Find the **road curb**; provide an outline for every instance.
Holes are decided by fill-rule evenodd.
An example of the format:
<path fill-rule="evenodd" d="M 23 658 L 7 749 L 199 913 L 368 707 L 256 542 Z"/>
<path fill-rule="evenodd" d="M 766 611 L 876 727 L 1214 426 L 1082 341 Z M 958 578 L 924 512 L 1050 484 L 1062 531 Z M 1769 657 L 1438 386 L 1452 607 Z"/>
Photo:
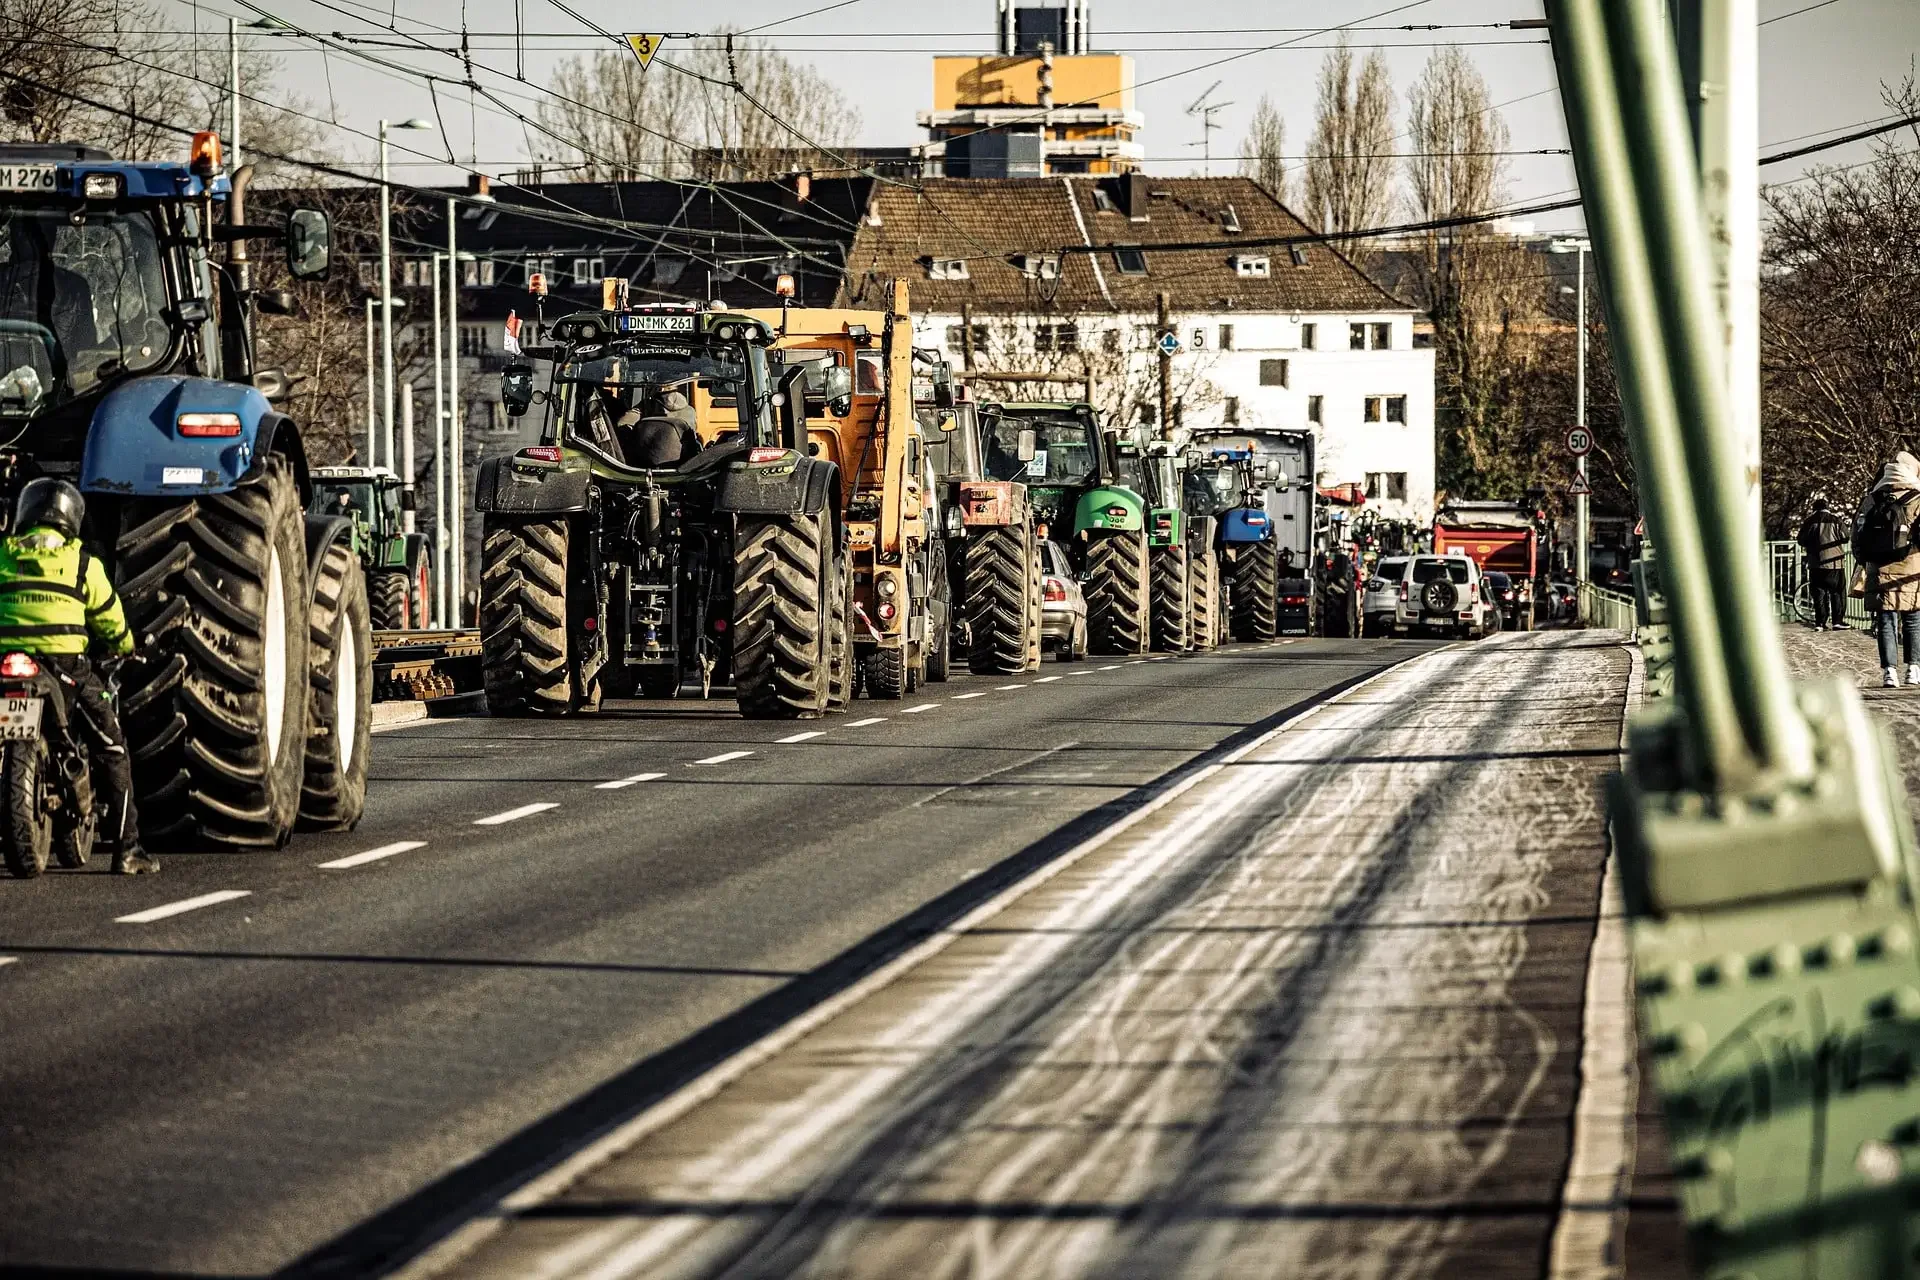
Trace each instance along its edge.
<path fill-rule="evenodd" d="M 372 709 L 371 731 L 378 732 L 425 720 L 429 717 L 426 704 L 416 701 L 374 702 Z"/>

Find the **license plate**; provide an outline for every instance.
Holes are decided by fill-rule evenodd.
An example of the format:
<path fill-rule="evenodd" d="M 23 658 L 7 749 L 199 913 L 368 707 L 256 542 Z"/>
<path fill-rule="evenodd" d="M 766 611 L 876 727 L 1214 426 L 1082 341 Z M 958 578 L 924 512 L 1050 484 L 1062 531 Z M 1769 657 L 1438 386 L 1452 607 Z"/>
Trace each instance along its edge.
<path fill-rule="evenodd" d="M 50 193 L 56 191 L 56 167 L 51 165 L 0 165 L 0 191 L 40 193 Z"/>
<path fill-rule="evenodd" d="M 0 740 L 30 740 L 40 737 L 40 725 L 44 699 L 36 697 L 7 697 L 0 700 Z"/>
<path fill-rule="evenodd" d="M 623 332 L 652 333 L 692 333 L 696 326 L 696 318 L 691 314 L 665 314 L 661 315 L 625 314 L 619 317 L 619 329 Z"/>
<path fill-rule="evenodd" d="M 204 482 L 205 474 L 201 468 L 193 467 L 162 467 L 162 484 L 170 485 L 183 484 L 200 484 Z"/>

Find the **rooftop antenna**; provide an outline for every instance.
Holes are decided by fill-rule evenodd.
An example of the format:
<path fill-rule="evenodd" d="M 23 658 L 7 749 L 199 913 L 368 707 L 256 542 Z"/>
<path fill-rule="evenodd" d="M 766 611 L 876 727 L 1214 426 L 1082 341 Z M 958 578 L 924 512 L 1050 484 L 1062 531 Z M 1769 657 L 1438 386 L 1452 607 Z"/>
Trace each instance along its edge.
<path fill-rule="evenodd" d="M 1235 104 L 1229 102 L 1210 103 L 1208 99 L 1221 86 L 1222 81 L 1217 80 L 1184 110 L 1187 115 L 1200 117 L 1202 121 L 1203 138 L 1200 143 L 1190 143 L 1186 145 L 1199 145 L 1203 147 L 1203 176 L 1210 176 L 1210 138 L 1213 131 L 1222 127 L 1214 118 L 1217 113 Z"/>

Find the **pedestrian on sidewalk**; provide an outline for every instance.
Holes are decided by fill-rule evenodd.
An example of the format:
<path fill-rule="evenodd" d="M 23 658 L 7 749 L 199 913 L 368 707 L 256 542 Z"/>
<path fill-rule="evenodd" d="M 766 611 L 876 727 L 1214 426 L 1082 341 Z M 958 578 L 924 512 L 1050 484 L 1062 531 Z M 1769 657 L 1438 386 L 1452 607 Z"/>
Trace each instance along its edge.
<path fill-rule="evenodd" d="M 1799 530 L 1798 541 L 1804 553 L 1813 601 L 1815 630 L 1840 629 L 1845 625 L 1847 590 L 1844 559 L 1848 535 L 1847 525 L 1832 511 L 1826 496 L 1815 496 L 1812 511 Z"/>
<path fill-rule="evenodd" d="M 1888 463 L 1863 504 L 1852 541 L 1854 556 L 1868 566 L 1868 606 L 1872 609 L 1885 688 L 1900 688 L 1899 661 L 1905 656 L 1908 686 L 1920 685 L 1920 549 L 1916 549 L 1915 528 L 1920 516 L 1920 460 L 1903 450 Z"/>

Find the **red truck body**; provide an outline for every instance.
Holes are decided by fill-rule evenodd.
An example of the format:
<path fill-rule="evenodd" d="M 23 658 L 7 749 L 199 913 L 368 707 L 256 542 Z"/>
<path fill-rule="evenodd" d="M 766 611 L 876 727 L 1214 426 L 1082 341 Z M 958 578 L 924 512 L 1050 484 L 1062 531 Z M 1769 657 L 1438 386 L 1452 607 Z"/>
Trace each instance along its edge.
<path fill-rule="evenodd" d="M 1435 554 L 1463 554 L 1477 562 L 1483 571 L 1505 572 L 1512 580 L 1520 604 L 1515 621 L 1522 629 L 1532 629 L 1535 579 L 1539 572 L 1539 537 L 1531 521 L 1509 503 L 1459 503 L 1437 516 L 1433 528 L 1433 550 Z"/>

